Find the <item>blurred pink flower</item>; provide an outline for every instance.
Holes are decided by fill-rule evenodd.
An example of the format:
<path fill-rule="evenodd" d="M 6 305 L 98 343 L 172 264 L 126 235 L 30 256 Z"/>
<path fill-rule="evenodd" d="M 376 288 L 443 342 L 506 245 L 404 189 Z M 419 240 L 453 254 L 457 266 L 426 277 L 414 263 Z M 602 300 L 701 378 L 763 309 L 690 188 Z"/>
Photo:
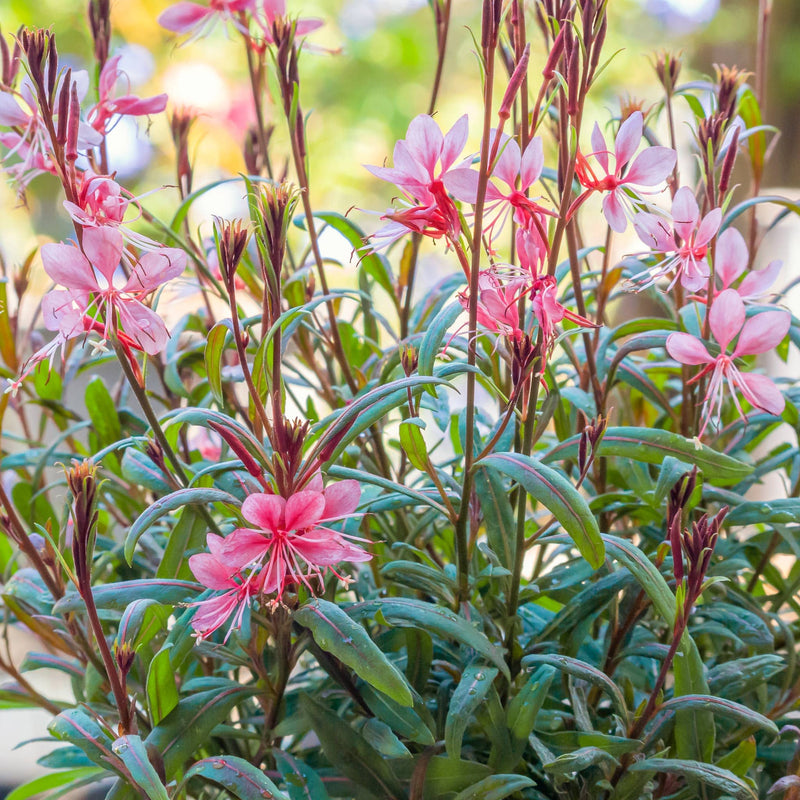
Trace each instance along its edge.
<path fill-rule="evenodd" d="M 75 317 L 80 311 L 83 329 L 96 329 L 82 318 L 88 316 L 98 322 L 90 313 L 94 308 L 102 314 L 102 336 L 107 339 L 112 328 L 121 330 L 141 349 L 152 355 L 162 351 L 169 337 L 165 324 L 157 314 L 142 303 L 141 299 L 184 271 L 186 260 L 185 252 L 174 248 L 164 248 L 146 253 L 134 264 L 129 276 L 121 287 L 115 286 L 115 274 L 123 256 L 123 237 L 113 228 L 89 228 L 84 229 L 81 249 L 71 244 L 45 244 L 40 251 L 45 270 L 54 282 L 68 290 L 54 290 L 45 297 L 42 307 L 45 323 L 49 329 L 77 335 L 79 328 Z"/>
<path fill-rule="evenodd" d="M 238 29 L 240 25 L 236 17 L 239 13 L 253 10 L 256 0 L 209 0 L 208 6 L 193 2 L 179 2 L 166 9 L 158 18 L 158 23 L 166 29 L 179 34 L 191 33 L 193 38 L 197 38 L 208 33 L 219 19 L 233 22 Z"/>
<path fill-rule="evenodd" d="M 245 578 L 237 568 L 229 566 L 221 556 L 225 540 L 220 536 L 210 533 L 206 536 L 209 552 L 192 555 L 189 559 L 189 567 L 198 581 L 209 589 L 221 591 L 223 593 L 189 605 L 198 607 L 190 622 L 198 639 L 206 638 L 219 628 L 234 614 L 233 620 L 225 638 L 227 640 L 232 630 L 241 626 L 242 617 L 255 591 L 252 575 Z"/>
<path fill-rule="evenodd" d="M 254 11 L 254 19 L 263 32 L 265 43 L 275 44 L 275 21 L 282 21 L 293 22 L 295 26 L 295 36 L 302 37 L 320 28 L 324 24 L 323 20 L 314 18 L 301 18 L 294 20 L 287 20 L 286 0 L 257 0 Z"/>
<path fill-rule="evenodd" d="M 610 152 L 598 124 L 594 126 L 591 138 L 593 152 L 588 155 L 594 158 L 602 173 L 596 174 L 586 157 L 578 150 L 576 165 L 576 177 L 585 190 L 572 204 L 567 216 L 574 214 L 578 207 L 594 192 L 605 193 L 602 206 L 606 220 L 613 231 L 622 233 L 627 226 L 627 216 L 632 215 L 631 206 L 646 204 L 641 195 L 645 193 L 641 187 L 653 187 L 663 182 L 673 169 L 676 162 L 676 153 L 670 148 L 658 146 L 648 148 L 632 159 L 642 139 L 644 119 L 641 111 L 635 111 L 621 125 L 614 144 L 614 171 L 610 171 L 609 158 Z"/>
<path fill-rule="evenodd" d="M 718 231 L 722 218 L 722 211 L 717 207 L 701 218 L 698 205 L 690 188 L 682 187 L 676 192 L 672 206 L 672 227 L 662 217 L 648 213 L 638 213 L 633 220 L 635 230 L 642 242 L 650 247 L 652 252 L 662 254 L 664 259 L 634 280 L 637 290 L 643 290 L 660 278 L 675 272 L 669 290 L 679 279 L 682 286 L 691 291 L 697 291 L 707 284 L 710 271 L 707 259 L 708 246 Z"/>
<path fill-rule="evenodd" d="M 120 97 L 115 96 L 118 83 L 124 78 L 127 83 L 127 75 L 118 67 L 122 56 L 114 56 L 105 63 L 99 77 L 98 86 L 99 101 L 89 112 L 87 117 L 92 127 L 101 134 L 105 135 L 110 128 L 110 123 L 116 116 L 142 116 L 158 113 L 166 109 L 167 99 L 166 93 L 148 98 L 140 98 L 130 94 L 126 94 Z"/>
<path fill-rule="evenodd" d="M 350 541 L 353 537 L 331 529 L 327 524 L 353 515 L 358 504 L 361 489 L 357 481 L 345 480 L 330 485 L 323 490 L 307 489 L 293 493 L 288 499 L 273 494 L 259 493 L 248 496 L 242 506 L 242 516 L 255 527 L 236 529 L 225 539 L 220 551 L 221 558 L 227 563 L 243 569 L 252 564 L 258 574 L 254 581 L 261 593 L 276 594 L 275 602 L 279 602 L 287 585 L 302 583 L 314 592 L 310 581 L 317 578 L 321 586 L 324 573 L 328 568 L 336 574 L 333 566 L 343 561 L 360 562 L 369 560 L 372 555 Z"/>
<path fill-rule="evenodd" d="M 751 405 L 769 413 L 778 415 L 783 411 L 785 402 L 781 392 L 769 378 L 763 375 L 742 373 L 734 362 L 737 357 L 764 353 L 776 347 L 786 335 L 792 321 L 788 311 L 778 310 L 761 312 L 746 319 L 745 305 L 737 292 L 727 288 L 718 295 L 709 312 L 710 329 L 721 351 L 715 358 L 711 355 L 702 340 L 687 333 L 673 333 L 666 339 L 666 348 L 671 357 L 681 363 L 689 365 L 706 365 L 691 382 L 695 382 L 710 373 L 711 377 L 704 400 L 705 408 L 701 436 L 711 416 L 720 417 L 726 382 L 740 416 L 745 418 L 736 393 L 737 389 Z M 731 355 L 727 354 L 728 347 L 738 334 L 738 339 Z"/>

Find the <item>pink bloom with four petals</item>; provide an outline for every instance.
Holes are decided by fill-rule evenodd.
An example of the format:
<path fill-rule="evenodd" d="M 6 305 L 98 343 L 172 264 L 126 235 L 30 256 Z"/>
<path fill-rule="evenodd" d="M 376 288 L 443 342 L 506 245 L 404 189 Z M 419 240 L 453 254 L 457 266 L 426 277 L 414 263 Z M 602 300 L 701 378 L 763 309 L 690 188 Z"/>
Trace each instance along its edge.
<path fill-rule="evenodd" d="M 662 183 L 674 168 L 677 154 L 670 148 L 658 146 L 648 148 L 633 159 L 642 139 L 644 119 L 641 111 L 636 111 L 622 123 L 614 143 L 614 171 L 610 167 L 609 158 L 610 152 L 598 125 L 594 126 L 591 138 L 593 150 L 591 154 L 602 172 L 595 172 L 586 157 L 578 150 L 576 165 L 576 178 L 586 190 L 572 203 L 567 216 L 572 216 L 579 206 L 594 192 L 604 193 L 603 212 L 611 229 L 619 233 L 625 231 L 633 202 L 639 205 L 646 204 L 641 197 L 644 192 L 641 187 L 651 188 Z"/>
<path fill-rule="evenodd" d="M 791 323 L 791 315 L 786 311 L 778 310 L 761 312 L 746 319 L 745 304 L 734 289 L 726 289 L 718 295 L 709 312 L 710 329 L 721 351 L 717 357 L 711 355 L 702 340 L 687 333 L 673 333 L 666 339 L 666 348 L 671 357 L 681 363 L 689 365 L 706 365 L 692 382 L 711 374 L 704 402 L 705 408 L 701 436 L 705 430 L 711 416 L 720 417 L 726 383 L 729 388 L 740 416 L 745 418 L 737 396 L 737 389 L 751 405 L 771 414 L 780 415 L 786 402 L 776 385 L 766 375 L 742 373 L 734 362 L 737 357 L 760 354 L 775 348 L 787 334 Z M 732 353 L 728 355 L 728 347 L 738 334 L 738 339 Z"/>
<path fill-rule="evenodd" d="M 193 2 L 179 2 L 166 9 L 158 18 L 158 24 L 164 28 L 178 34 L 192 33 L 192 38 L 197 38 L 208 33 L 219 19 L 233 22 L 238 28 L 239 24 L 236 17 L 240 12 L 252 11 L 256 0 L 209 0 L 208 6 Z"/>
<path fill-rule="evenodd" d="M 654 214 L 640 213 L 634 217 L 634 227 L 639 238 L 655 252 L 663 255 L 665 259 L 634 280 L 637 290 L 643 290 L 660 278 L 675 272 L 669 290 L 679 279 L 682 286 L 691 291 L 697 291 L 707 283 L 710 272 L 707 256 L 709 244 L 718 231 L 722 218 L 722 211 L 717 207 L 701 218 L 699 208 L 691 189 L 683 187 L 676 192 L 672 206 L 673 223 L 671 228 L 663 219 Z"/>
<path fill-rule="evenodd" d="M 478 287 L 477 322 L 491 332 L 504 335 L 519 340 L 524 334 L 519 325 L 518 300 L 525 290 L 526 281 L 517 279 L 504 284 L 493 269 L 480 271 Z M 458 294 L 459 301 L 466 311 L 469 307 L 469 296 L 467 291 Z"/>
<path fill-rule="evenodd" d="M 103 317 L 102 334 L 107 339 L 112 328 L 122 330 L 136 346 L 151 355 L 161 352 L 168 341 L 169 334 L 163 321 L 157 314 L 141 302 L 143 298 L 183 272 L 186 264 L 186 254 L 177 248 L 164 248 L 146 253 L 134 264 L 129 276 L 122 286 L 118 286 L 115 275 L 122 259 L 124 247 L 122 235 L 115 228 L 89 228 L 83 231 L 82 248 L 61 243 L 44 245 L 41 250 L 44 268 L 53 281 L 67 289 L 51 291 L 43 300 L 43 311 L 48 328 L 58 330 L 66 335 L 69 328 L 71 336 L 78 335 L 82 329 L 95 329 L 83 317 L 96 321 L 90 311 L 97 309 Z M 82 319 L 81 327 L 77 325 L 76 319 Z"/>

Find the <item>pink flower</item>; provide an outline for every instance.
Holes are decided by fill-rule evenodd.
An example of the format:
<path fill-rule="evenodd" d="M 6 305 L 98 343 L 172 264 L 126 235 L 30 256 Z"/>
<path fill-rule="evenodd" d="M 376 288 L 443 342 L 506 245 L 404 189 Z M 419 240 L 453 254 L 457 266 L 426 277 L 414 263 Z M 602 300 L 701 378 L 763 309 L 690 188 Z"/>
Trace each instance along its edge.
<path fill-rule="evenodd" d="M 236 15 L 253 9 L 256 0 L 209 0 L 209 4 L 205 6 L 194 2 L 179 2 L 166 9 L 158 18 L 158 23 L 166 29 L 179 34 L 191 33 L 193 38 L 197 38 L 208 33 L 219 19 L 232 22 L 239 27 Z"/>
<path fill-rule="evenodd" d="M 360 499 L 360 486 L 356 480 L 344 480 L 330 485 L 322 491 L 308 489 L 295 492 L 287 499 L 273 494 L 259 493 L 248 496 L 242 506 L 242 516 L 255 527 L 235 529 L 225 540 L 220 552 L 224 562 L 243 569 L 251 565 L 258 574 L 254 581 L 262 594 L 276 594 L 279 603 L 286 586 L 302 583 L 314 592 L 310 582 L 314 578 L 322 582 L 324 572 L 334 566 L 342 561 L 361 562 L 372 558 L 365 550 L 349 541 L 352 537 L 327 527 L 327 524 L 352 515 Z"/>
<path fill-rule="evenodd" d="M 377 177 L 397 185 L 407 198 L 407 208 L 383 216 L 390 221 L 385 230 L 378 231 L 373 237 L 385 240 L 384 246 L 396 240 L 404 232 L 396 225 L 402 225 L 407 230 L 438 238 L 445 235 L 452 240 L 458 239 L 460 231 L 460 219 L 454 203 L 447 193 L 444 181 L 463 149 L 468 135 L 468 122 L 466 114 L 460 118 L 445 135 L 430 115 L 418 115 L 410 124 L 405 138 L 398 141 L 394 148 L 392 168 L 372 166 L 365 167 Z"/>
<path fill-rule="evenodd" d="M 534 314 L 542 330 L 543 338 L 546 348 L 552 346 L 555 338 L 555 325 L 561 322 L 566 318 L 581 327 L 597 327 L 593 322 L 568 309 L 557 300 L 557 283 L 555 277 L 550 275 L 545 275 L 540 277 L 535 276 L 528 291 L 531 301 Z M 542 369 L 546 366 L 543 358 Z"/>
<path fill-rule="evenodd" d="M 189 559 L 189 566 L 197 580 L 206 587 L 224 593 L 189 605 L 198 607 L 190 622 L 199 641 L 206 638 L 219 628 L 234 614 L 233 620 L 225 638 L 227 640 L 232 630 L 241 626 L 242 617 L 255 591 L 252 574 L 245 578 L 238 569 L 227 564 L 222 555 L 225 539 L 210 532 L 207 536 L 207 544 L 210 552 L 192 555 Z"/>
<path fill-rule="evenodd" d="M 76 314 L 80 313 L 84 330 L 96 329 L 99 322 L 89 311 L 96 310 L 103 319 L 102 336 L 107 339 L 112 329 L 122 331 L 139 348 L 152 355 L 162 351 L 169 337 L 166 327 L 158 315 L 142 303 L 141 299 L 184 271 L 186 260 L 185 252 L 174 248 L 164 248 L 144 254 L 133 266 L 130 275 L 121 287 L 116 285 L 115 274 L 123 256 L 123 239 L 119 231 L 107 227 L 84 229 L 81 249 L 73 245 L 47 244 L 42 247 L 41 254 L 45 270 L 54 282 L 68 289 L 51 291 L 43 301 L 43 312 L 47 328 L 75 336 L 79 331 Z M 89 317 L 93 324 L 82 317 Z"/>
<path fill-rule="evenodd" d="M 478 307 L 478 323 L 491 332 L 508 336 L 514 339 L 521 339 L 524 334 L 519 325 L 518 301 L 525 288 L 525 280 L 516 279 L 504 284 L 493 269 L 482 270 L 479 276 Z M 465 309 L 469 308 L 469 293 L 465 291 L 458 296 L 459 301 Z"/>
<path fill-rule="evenodd" d="M 701 219 L 699 208 L 691 189 L 683 187 L 676 192 L 672 206 L 673 223 L 671 227 L 660 217 L 647 213 L 639 213 L 634 218 L 634 227 L 639 238 L 655 252 L 665 256 L 662 261 L 636 278 L 637 290 L 645 289 L 660 278 L 674 272 L 674 277 L 668 288 L 671 289 L 678 279 L 682 286 L 691 291 L 697 291 L 707 284 L 710 271 L 707 259 L 708 246 L 718 230 L 722 219 L 721 208 L 714 209 Z"/>
<path fill-rule="evenodd" d="M 501 187 L 491 181 L 487 184 L 486 193 L 487 222 L 485 229 L 491 240 L 499 235 L 510 212 L 514 213 L 514 221 L 523 228 L 536 231 L 541 241 L 545 239 L 545 214 L 553 214 L 531 200 L 525 193 L 539 180 L 544 164 L 544 159 L 541 139 L 536 137 L 529 142 L 523 155 L 516 140 L 503 133 L 499 143 L 499 152 L 491 177 L 500 181 Z M 444 177 L 445 186 L 457 199 L 474 205 L 477 199 L 479 172 L 462 167 L 450 170 Z M 491 139 L 492 146 L 497 132 L 493 129 Z"/>
<path fill-rule="evenodd" d="M 127 75 L 118 67 L 122 56 L 116 56 L 109 59 L 104 65 L 99 77 L 98 87 L 99 101 L 89 112 L 88 117 L 91 126 L 101 134 L 105 135 L 109 130 L 111 120 L 117 116 L 141 116 L 159 113 L 165 109 L 167 102 L 167 95 L 163 94 L 143 99 L 130 94 L 126 94 L 120 97 L 115 96 L 117 85 L 123 77 L 127 80 Z"/>
<path fill-rule="evenodd" d="M 95 174 L 90 169 L 80 175 L 77 202 L 64 201 L 63 205 L 73 220 L 84 227 L 121 226 L 130 201 L 123 194 L 122 187 L 110 177 Z"/>
<path fill-rule="evenodd" d="M 663 182 L 675 166 L 676 154 L 671 148 L 657 146 L 648 148 L 631 161 L 642 139 L 644 119 L 641 111 L 635 111 L 621 125 L 614 144 L 614 171 L 610 172 L 609 151 L 599 126 L 595 124 L 591 138 L 594 158 L 603 174 L 596 174 L 586 157 L 578 150 L 576 165 L 576 177 L 586 190 L 573 203 L 568 212 L 570 217 L 593 192 L 606 193 L 603 202 L 603 212 L 610 227 L 616 232 L 623 232 L 627 225 L 627 218 L 632 212 L 632 206 L 646 204 L 641 195 L 645 193 L 640 187 L 653 187 Z"/>
<path fill-rule="evenodd" d="M 785 403 L 783 396 L 773 382 L 764 375 L 742 373 L 733 361 L 739 357 L 763 353 L 776 347 L 786 335 L 791 323 L 791 316 L 787 311 L 778 310 L 761 312 L 746 319 L 744 302 L 734 289 L 726 289 L 718 295 L 709 312 L 710 329 L 721 351 L 717 357 L 711 356 L 704 343 L 698 338 L 687 333 L 673 333 L 667 338 L 666 349 L 672 358 L 686 365 L 706 365 L 692 382 L 712 373 L 704 400 L 705 408 L 701 436 L 711 416 L 720 417 L 726 382 L 740 416 L 744 417 L 736 392 L 739 391 L 752 406 L 775 415 L 782 413 Z M 738 340 L 731 355 L 727 354 L 728 347 L 738 334 Z"/>
<path fill-rule="evenodd" d="M 291 24 L 287 17 L 285 0 L 260 0 L 254 12 L 254 19 L 264 33 L 264 41 L 270 44 L 276 44 L 275 27 L 276 22 Z M 318 29 L 324 24 L 323 20 L 312 18 L 294 20 L 295 27 L 294 32 L 296 37 L 302 37 Z"/>
<path fill-rule="evenodd" d="M 748 249 L 743 237 L 736 229 L 730 228 L 722 233 L 718 240 L 715 253 L 715 277 L 720 279 L 723 291 L 730 288 L 746 272 L 749 261 Z M 779 260 L 774 260 L 761 270 L 754 270 L 748 273 L 735 289 L 744 302 L 753 301 L 766 295 L 778 277 L 783 263 Z"/>

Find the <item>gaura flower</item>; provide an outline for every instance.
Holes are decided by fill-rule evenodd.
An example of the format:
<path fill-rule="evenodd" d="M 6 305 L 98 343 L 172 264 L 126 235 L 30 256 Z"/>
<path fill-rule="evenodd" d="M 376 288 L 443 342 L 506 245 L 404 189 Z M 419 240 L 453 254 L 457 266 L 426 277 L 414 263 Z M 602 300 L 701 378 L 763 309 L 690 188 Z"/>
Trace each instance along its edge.
<path fill-rule="evenodd" d="M 312 488 L 295 492 L 287 499 L 273 494 L 259 493 L 248 495 L 242 506 L 242 515 L 253 527 L 236 529 L 224 539 L 219 555 L 225 563 L 243 570 L 250 568 L 257 574 L 253 579 L 260 593 L 277 595 L 274 602 L 280 602 L 286 587 L 292 584 L 303 584 L 313 592 L 312 579 L 322 583 L 324 573 L 329 570 L 344 580 L 333 568 L 342 561 L 361 562 L 371 559 L 371 555 L 353 542 L 354 537 L 329 528 L 329 524 L 353 515 L 360 497 L 360 487 L 357 481 L 345 480 L 331 484 L 322 491 Z"/>
<path fill-rule="evenodd" d="M 513 212 L 515 222 L 524 229 L 535 232 L 541 241 L 545 240 L 545 214 L 553 214 L 530 199 L 525 193 L 539 180 L 544 164 L 542 141 L 538 136 L 530 140 L 523 154 L 514 137 L 502 134 L 498 146 L 498 154 L 491 177 L 500 182 L 489 181 L 486 188 L 486 231 L 491 240 L 497 237 L 502 230 L 509 213 Z M 474 205 L 477 199 L 479 172 L 462 167 L 450 170 L 443 179 L 446 187 L 457 199 Z M 490 150 L 494 144 L 496 133 L 493 129 L 490 142 Z"/>
<path fill-rule="evenodd" d="M 525 280 L 518 279 L 504 283 L 495 271 L 491 268 L 480 272 L 478 282 L 477 322 L 493 333 L 505 335 L 513 339 L 520 339 L 525 335 L 519 325 L 518 300 L 525 290 Z M 469 309 L 469 296 L 467 291 L 458 294 L 459 301 L 465 309 Z"/>
<path fill-rule="evenodd" d="M 124 77 L 127 82 L 127 76 L 119 67 L 120 55 L 111 58 L 105 63 L 99 77 L 98 87 L 99 101 L 89 112 L 87 117 L 91 126 L 102 135 L 106 134 L 111 126 L 111 121 L 116 117 L 125 115 L 130 116 L 142 116 L 158 113 L 164 110 L 168 99 L 166 93 L 148 98 L 140 98 L 129 93 L 116 98 L 116 87 Z"/>
<path fill-rule="evenodd" d="M 671 357 L 681 363 L 689 365 L 706 365 L 692 380 L 692 384 L 707 375 L 711 374 L 704 402 L 703 424 L 700 435 L 704 432 L 711 416 L 720 417 L 726 384 L 730 391 L 740 417 L 744 418 L 737 391 L 753 406 L 771 414 L 780 415 L 784 409 L 785 401 L 780 391 L 766 375 L 744 373 L 735 365 L 735 358 L 764 353 L 776 347 L 786 335 L 791 323 L 791 315 L 784 310 L 764 311 L 746 319 L 744 301 L 734 289 L 726 289 L 719 294 L 708 312 L 710 329 L 721 351 L 716 358 L 710 354 L 702 340 L 687 333 L 673 333 L 666 339 L 666 348 Z M 738 339 L 732 353 L 728 355 L 728 347 L 738 334 Z"/>
<path fill-rule="evenodd" d="M 547 349 L 551 347 L 555 338 L 555 325 L 566 319 L 570 320 L 580 327 L 597 327 L 593 322 L 570 310 L 559 302 L 557 284 L 555 277 L 551 275 L 535 276 L 528 290 L 531 301 L 533 312 L 542 330 L 543 340 Z M 546 365 L 546 360 L 542 358 L 542 371 Z"/>
<path fill-rule="evenodd" d="M 410 124 L 405 138 L 395 144 L 392 168 L 367 165 L 367 169 L 380 179 L 393 183 L 400 188 L 406 198 L 404 209 L 386 214 L 381 218 L 390 220 L 385 229 L 377 232 L 372 238 L 384 240 L 382 246 L 389 244 L 409 230 L 436 238 L 446 236 L 454 241 L 460 233 L 460 219 L 456 208 L 445 187 L 446 178 L 464 148 L 468 134 L 468 122 L 466 114 L 460 118 L 445 135 L 430 115 L 418 115 Z"/>
<path fill-rule="evenodd" d="M 676 153 L 670 148 L 659 146 L 647 148 L 634 159 L 634 155 L 642 138 L 644 121 L 642 111 L 635 111 L 621 125 L 614 144 L 614 171 L 610 169 L 609 157 L 610 153 L 599 127 L 596 123 L 591 136 L 593 151 L 587 158 L 578 150 L 576 165 L 576 177 L 585 190 L 572 204 L 567 215 L 572 216 L 580 205 L 595 191 L 605 194 L 602 205 L 604 215 L 611 229 L 621 234 L 627 226 L 627 217 L 633 213 L 632 205 L 647 205 L 640 195 L 647 194 L 642 187 L 650 188 L 661 184 L 675 167 Z M 589 163 L 589 157 L 593 157 L 601 171 L 596 172 Z"/>
<path fill-rule="evenodd" d="M 220 19 L 233 22 L 237 28 L 241 25 L 235 17 L 241 12 L 252 11 L 256 0 L 209 0 L 208 6 L 193 2 L 179 2 L 166 9 L 158 18 L 158 24 L 164 28 L 175 33 L 182 34 L 190 33 L 193 39 L 207 34 Z"/>
<path fill-rule="evenodd" d="M 65 326 L 73 330 L 79 328 L 74 321 L 77 313 L 100 325 L 104 339 L 108 338 L 111 330 L 121 331 L 140 349 L 151 355 L 161 352 L 170 336 L 162 319 L 153 311 L 141 302 L 143 298 L 183 272 L 186 262 L 185 252 L 175 248 L 164 248 L 146 253 L 134 263 L 129 276 L 120 287 L 115 275 L 123 257 L 123 237 L 119 231 L 109 227 L 97 228 L 84 228 L 81 247 L 64 244 L 47 244 L 42 247 L 41 254 L 45 270 L 54 282 L 68 291 L 56 289 L 48 294 L 43 301 L 46 323 L 65 333 Z M 82 321 L 83 329 L 96 329 L 96 325 Z M 94 312 L 99 312 L 101 320 L 97 319 Z"/>
<path fill-rule="evenodd" d="M 650 247 L 653 252 L 662 254 L 664 259 L 634 280 L 636 291 L 643 290 L 662 277 L 674 273 L 669 289 L 679 280 L 682 286 L 691 291 L 697 291 L 707 284 L 710 271 L 707 256 L 709 244 L 718 231 L 722 218 L 722 211 L 717 207 L 701 218 L 699 208 L 691 189 L 683 187 L 676 192 L 672 206 L 673 221 L 671 227 L 662 217 L 648 213 L 639 213 L 634 218 L 634 228 L 641 241 Z"/>
<path fill-rule="evenodd" d="M 252 574 L 246 577 L 237 569 L 228 565 L 223 559 L 222 551 L 225 540 L 220 536 L 210 533 L 206 536 L 209 552 L 192 555 L 189 559 L 189 566 L 196 579 L 206 587 L 223 593 L 189 605 L 198 607 L 191 621 L 196 637 L 200 640 L 206 638 L 223 625 L 233 615 L 233 619 L 225 638 L 227 640 L 232 630 L 241 626 L 242 617 L 256 591 Z"/>
<path fill-rule="evenodd" d="M 63 205 L 73 220 L 83 227 L 121 226 L 130 201 L 123 193 L 122 187 L 109 176 L 98 175 L 88 170 L 81 174 L 78 186 L 77 203 L 64 201 Z"/>
<path fill-rule="evenodd" d="M 304 36 L 320 28 L 324 24 L 323 20 L 314 18 L 302 18 L 295 20 L 288 20 L 285 0 L 260 0 L 254 10 L 254 19 L 263 32 L 265 42 L 269 44 L 276 44 L 276 23 L 294 24 L 294 35 L 298 37 Z"/>

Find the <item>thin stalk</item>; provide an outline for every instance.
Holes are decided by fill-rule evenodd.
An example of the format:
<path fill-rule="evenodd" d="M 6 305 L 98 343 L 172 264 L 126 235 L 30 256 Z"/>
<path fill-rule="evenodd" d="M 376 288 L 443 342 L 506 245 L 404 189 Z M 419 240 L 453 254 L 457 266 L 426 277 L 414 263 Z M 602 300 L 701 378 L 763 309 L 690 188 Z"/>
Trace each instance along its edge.
<path fill-rule="evenodd" d="M 480 264 L 482 252 L 482 227 L 485 198 L 489 175 L 489 146 L 491 130 L 493 89 L 496 42 L 486 47 L 484 51 L 485 71 L 483 136 L 481 147 L 479 176 L 473 223 L 469 284 L 468 365 L 473 368 L 477 361 L 477 320 Z M 468 532 L 469 512 L 473 481 L 476 377 L 474 371 L 470 370 L 467 375 L 466 404 L 465 466 L 461 500 L 455 532 L 458 581 L 458 602 L 465 600 L 469 593 Z"/>

